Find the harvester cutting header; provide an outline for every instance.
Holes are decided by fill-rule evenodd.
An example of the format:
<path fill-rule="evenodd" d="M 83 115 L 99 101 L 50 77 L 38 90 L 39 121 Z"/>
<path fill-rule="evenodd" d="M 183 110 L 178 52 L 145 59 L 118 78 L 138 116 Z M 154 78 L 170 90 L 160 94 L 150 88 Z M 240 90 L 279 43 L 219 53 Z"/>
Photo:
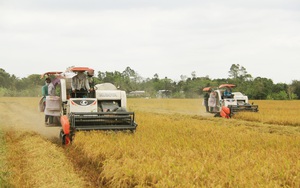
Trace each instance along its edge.
<path fill-rule="evenodd" d="M 203 88 L 203 91 L 209 93 L 209 97 L 207 103 L 209 111 L 209 112 L 218 114 L 222 117 L 228 118 L 232 116 L 234 114 L 241 111 L 256 112 L 258 112 L 258 105 L 250 104 L 249 105 L 248 97 L 240 92 L 232 92 L 232 89 L 236 87 L 234 84 L 221 84 L 218 88 L 214 89 L 213 87 L 209 87 Z"/>
<path fill-rule="evenodd" d="M 72 67 L 63 72 L 48 72 L 43 75 L 51 75 L 55 74 L 60 83 L 60 96 L 46 96 L 46 103 L 45 114 L 47 115 L 59 117 L 59 123 L 61 124 L 62 128 L 60 132 L 60 137 L 63 144 L 69 144 L 72 140 L 76 131 L 97 130 L 128 130 L 132 132 L 136 131 L 137 124 L 134 119 L 134 112 L 128 112 L 126 109 L 127 100 L 125 91 L 119 90 L 112 84 L 106 83 L 94 85 L 93 77 L 94 73 L 93 69 L 86 67 Z"/>

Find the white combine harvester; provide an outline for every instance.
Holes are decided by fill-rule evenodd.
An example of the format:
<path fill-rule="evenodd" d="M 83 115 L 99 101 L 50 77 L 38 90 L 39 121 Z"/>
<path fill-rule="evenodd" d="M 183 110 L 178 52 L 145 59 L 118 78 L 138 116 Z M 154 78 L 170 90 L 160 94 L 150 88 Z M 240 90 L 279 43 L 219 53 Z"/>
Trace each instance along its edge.
<path fill-rule="evenodd" d="M 211 112 L 216 114 L 221 113 L 219 114 L 223 117 L 230 117 L 234 114 L 238 112 L 244 111 L 253 112 L 258 112 L 258 105 L 250 104 L 249 103 L 248 96 L 245 95 L 240 92 L 230 92 L 229 95 L 224 94 L 226 89 L 232 91 L 230 90 L 236 86 L 232 84 L 222 84 L 216 89 L 208 88 L 204 88 L 203 91 L 207 91 L 214 92 L 215 94 L 215 107 L 213 107 Z"/>
<path fill-rule="evenodd" d="M 119 90 L 112 84 L 106 83 L 95 85 L 90 91 L 86 90 L 73 92 L 71 88 L 72 77 L 78 72 L 93 70 L 87 67 L 73 67 L 67 72 L 61 73 L 60 80 L 60 97 L 55 97 L 47 96 L 46 107 L 51 108 L 49 115 L 57 116 L 58 113 L 62 128 L 59 134 L 63 144 L 68 145 L 72 140 L 76 131 L 101 130 L 128 130 L 132 132 L 136 131 L 137 124 L 134 119 L 134 112 L 129 112 L 126 110 L 127 100 L 125 91 Z"/>

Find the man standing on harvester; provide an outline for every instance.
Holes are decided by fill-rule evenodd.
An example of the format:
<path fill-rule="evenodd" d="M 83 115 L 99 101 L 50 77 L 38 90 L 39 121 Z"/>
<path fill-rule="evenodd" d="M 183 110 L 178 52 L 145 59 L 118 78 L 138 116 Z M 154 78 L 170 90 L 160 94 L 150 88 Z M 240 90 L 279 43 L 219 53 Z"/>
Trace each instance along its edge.
<path fill-rule="evenodd" d="M 72 80 L 71 86 L 73 94 L 74 92 L 76 96 L 76 97 L 81 98 L 83 97 L 83 93 L 84 91 L 88 91 L 89 93 L 90 89 L 89 82 L 86 76 L 86 74 L 84 74 L 84 71 L 78 71 L 76 76 L 73 77 Z"/>
<path fill-rule="evenodd" d="M 48 76 L 45 80 L 45 84 L 42 88 L 43 104 L 43 112 L 45 111 L 46 105 L 46 96 L 48 96 L 48 86 L 51 82 L 51 80 Z M 49 115 L 46 115 L 45 113 L 45 124 L 47 125 L 49 124 L 48 120 L 49 122 Z"/>

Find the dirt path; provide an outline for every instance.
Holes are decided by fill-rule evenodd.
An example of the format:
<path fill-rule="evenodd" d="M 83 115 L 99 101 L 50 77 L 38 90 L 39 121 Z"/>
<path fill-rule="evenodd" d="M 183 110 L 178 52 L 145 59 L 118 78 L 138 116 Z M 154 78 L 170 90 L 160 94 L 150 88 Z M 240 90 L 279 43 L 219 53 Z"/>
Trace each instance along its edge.
<path fill-rule="evenodd" d="M 38 98 L 12 98 L 0 97 L 0 126 L 6 129 L 24 130 L 36 132 L 45 137 L 49 139 L 58 139 L 59 135 L 60 127 L 56 126 L 45 126 L 44 121 L 44 113 L 38 112 L 38 108 L 37 108 L 39 100 Z"/>

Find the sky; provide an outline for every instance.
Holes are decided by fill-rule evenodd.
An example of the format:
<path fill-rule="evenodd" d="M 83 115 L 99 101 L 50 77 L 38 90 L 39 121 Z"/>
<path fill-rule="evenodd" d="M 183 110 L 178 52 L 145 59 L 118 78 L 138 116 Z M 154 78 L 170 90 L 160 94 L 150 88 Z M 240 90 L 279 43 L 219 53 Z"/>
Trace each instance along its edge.
<path fill-rule="evenodd" d="M 92 68 L 97 72 L 116 71 L 123 72 L 128 66 L 144 78 L 153 78 L 154 74 L 158 74 L 159 78 L 169 78 L 175 81 L 180 80 L 182 75 L 190 77 L 193 72 L 198 77 L 207 76 L 212 79 L 221 78 L 228 78 L 231 65 L 238 64 L 244 67 L 253 78 L 260 77 L 272 79 L 274 83 L 290 83 L 294 80 L 300 80 L 300 0 L 294 0 L 195 0 L 80 0 L 0 0 L 0 67 L 9 73 L 21 78 L 50 71 L 62 71 L 71 66 L 83 66 Z"/>

